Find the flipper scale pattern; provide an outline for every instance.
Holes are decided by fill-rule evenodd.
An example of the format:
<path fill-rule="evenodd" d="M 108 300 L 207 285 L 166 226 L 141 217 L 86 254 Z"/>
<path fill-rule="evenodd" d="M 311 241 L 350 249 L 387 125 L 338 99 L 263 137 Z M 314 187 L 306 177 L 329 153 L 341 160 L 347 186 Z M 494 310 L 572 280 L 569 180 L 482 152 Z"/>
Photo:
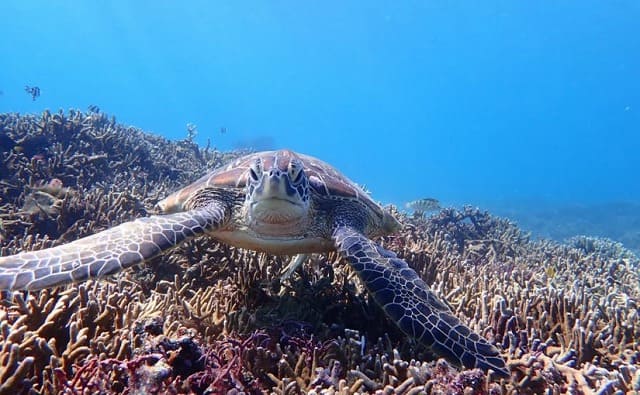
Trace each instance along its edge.
<path fill-rule="evenodd" d="M 224 207 L 219 204 L 212 204 L 189 211 L 172 214 L 147 217 L 124 223 L 99 233 L 59 246 L 38 251 L 24 252 L 14 255 L 0 258 L 0 290 L 37 290 L 109 275 L 150 259 L 188 239 L 217 228 L 223 223 L 226 216 Z"/>
<path fill-rule="evenodd" d="M 376 301 L 403 332 L 430 348 L 433 352 L 446 358 L 457 365 L 472 368 L 491 369 L 501 376 L 509 377 L 509 372 L 497 349 L 486 340 L 464 325 L 436 295 L 431 291 L 427 285 L 406 262 L 398 258 L 395 254 L 380 247 L 356 230 L 348 226 L 338 226 L 332 236 L 339 252 L 350 264 Z"/>

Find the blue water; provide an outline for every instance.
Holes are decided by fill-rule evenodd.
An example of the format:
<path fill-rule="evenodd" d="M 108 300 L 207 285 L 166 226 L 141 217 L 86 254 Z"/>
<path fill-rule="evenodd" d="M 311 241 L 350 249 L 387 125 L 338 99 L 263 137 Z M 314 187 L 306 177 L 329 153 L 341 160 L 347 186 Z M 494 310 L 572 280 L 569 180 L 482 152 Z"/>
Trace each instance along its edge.
<path fill-rule="evenodd" d="M 187 6 L 175 1 L 51 1 L 3 0 L 0 4 L 0 111 L 36 112 L 96 105 L 119 121 L 174 139 L 186 138 L 186 123 L 198 125 L 198 142 L 224 149 L 250 145 L 258 149 L 287 147 L 325 159 L 365 186 L 381 201 L 398 203 L 422 197 L 437 197 L 445 204 L 476 203 L 539 199 L 582 204 L 640 200 L 640 3 L 635 0 L 622 1 L 411 1 L 309 2 L 287 1 L 235 2 L 189 1 Z M 41 87 L 41 96 L 34 101 L 24 90 L 25 85 Z"/>

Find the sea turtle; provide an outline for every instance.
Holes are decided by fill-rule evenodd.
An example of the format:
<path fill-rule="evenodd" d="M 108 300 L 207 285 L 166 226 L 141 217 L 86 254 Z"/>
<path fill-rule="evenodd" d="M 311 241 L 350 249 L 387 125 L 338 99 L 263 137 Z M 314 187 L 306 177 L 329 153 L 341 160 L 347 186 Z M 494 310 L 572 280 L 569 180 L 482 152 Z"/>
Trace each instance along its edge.
<path fill-rule="evenodd" d="M 360 188 L 330 165 L 313 157 L 285 150 L 249 154 L 203 177 L 159 202 L 158 207 L 163 214 L 137 219 L 70 243 L 43 250 L 0 257 L 0 290 L 37 290 L 112 274 L 156 256 L 190 238 L 205 234 L 217 240 L 234 246 L 276 254 L 289 255 L 337 250 L 348 263 L 386 314 L 403 332 L 456 364 L 469 368 L 491 369 L 499 375 L 508 376 L 509 372 L 497 349 L 462 323 L 405 262 L 370 239 L 400 230 L 400 223 Z"/>

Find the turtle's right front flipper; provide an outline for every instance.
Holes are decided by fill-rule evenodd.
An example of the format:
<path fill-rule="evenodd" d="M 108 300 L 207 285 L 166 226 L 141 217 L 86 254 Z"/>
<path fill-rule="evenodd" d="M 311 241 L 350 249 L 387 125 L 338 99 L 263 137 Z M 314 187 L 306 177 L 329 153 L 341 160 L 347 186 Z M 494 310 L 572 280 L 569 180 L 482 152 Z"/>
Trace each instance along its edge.
<path fill-rule="evenodd" d="M 511 376 L 509 370 L 497 349 L 485 339 L 474 332 L 453 315 L 449 308 L 431 291 L 427 285 L 409 265 L 393 253 L 382 248 L 354 229 L 346 226 L 338 226 L 334 232 L 333 237 L 338 251 L 346 258 L 375 300 L 403 332 L 429 348 L 435 353 L 448 359 L 458 365 L 471 368 L 491 369 L 499 375 L 505 377 Z"/>
<path fill-rule="evenodd" d="M 23 252 L 12 256 L 0 257 L 0 290 L 36 290 L 57 286 L 112 274 L 156 256 L 188 239 L 219 228 L 224 224 L 228 215 L 228 209 L 221 204 L 212 203 L 192 210 L 178 213 L 141 218 L 66 244 L 51 248 L 32 252 Z"/>

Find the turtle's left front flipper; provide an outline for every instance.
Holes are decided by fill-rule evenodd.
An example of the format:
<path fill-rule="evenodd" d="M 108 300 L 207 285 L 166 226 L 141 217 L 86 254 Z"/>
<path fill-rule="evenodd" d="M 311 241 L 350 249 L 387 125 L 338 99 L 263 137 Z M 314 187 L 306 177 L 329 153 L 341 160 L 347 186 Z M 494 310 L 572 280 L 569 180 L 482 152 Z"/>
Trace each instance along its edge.
<path fill-rule="evenodd" d="M 392 253 L 377 245 L 353 228 L 346 226 L 340 226 L 335 229 L 333 236 L 337 249 L 348 261 L 375 300 L 402 331 L 428 347 L 435 353 L 446 358 L 457 365 L 472 368 L 491 369 L 501 376 L 509 377 L 509 372 L 497 349 L 487 341 L 459 321 L 445 304 L 440 301 L 427 285 L 405 262 Z"/>
<path fill-rule="evenodd" d="M 221 204 L 213 203 L 193 210 L 173 214 L 152 216 L 125 223 L 96 234 L 62 245 L 38 251 L 20 253 L 12 256 L 0 257 L 0 290 L 38 290 L 116 273 L 124 269 L 152 258 L 188 239 L 218 228 L 224 224 L 228 215 L 228 209 Z"/>

